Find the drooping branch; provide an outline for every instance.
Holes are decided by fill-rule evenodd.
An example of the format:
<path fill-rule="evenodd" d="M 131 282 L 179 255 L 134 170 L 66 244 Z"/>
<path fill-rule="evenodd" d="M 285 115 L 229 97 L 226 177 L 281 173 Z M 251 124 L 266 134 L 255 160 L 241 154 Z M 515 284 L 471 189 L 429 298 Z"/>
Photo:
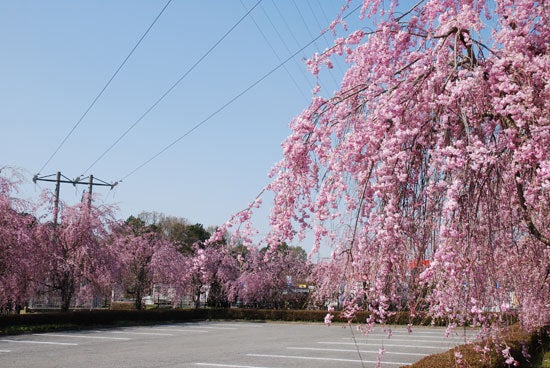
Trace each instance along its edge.
<path fill-rule="evenodd" d="M 550 247 L 550 240 L 541 233 L 534 223 L 529 213 L 529 210 L 527 206 L 526 201 L 524 194 L 524 190 L 521 177 L 519 173 L 516 173 L 515 177 L 516 189 L 520 206 L 522 210 L 523 215 L 523 219 L 528 229 L 530 234 L 535 237 L 538 241 L 542 242 L 546 247 Z"/>

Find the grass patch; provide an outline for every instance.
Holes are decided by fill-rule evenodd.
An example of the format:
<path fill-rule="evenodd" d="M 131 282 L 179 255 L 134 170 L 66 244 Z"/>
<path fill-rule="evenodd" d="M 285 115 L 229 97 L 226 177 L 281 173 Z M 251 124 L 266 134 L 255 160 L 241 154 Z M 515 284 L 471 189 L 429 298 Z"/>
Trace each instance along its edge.
<path fill-rule="evenodd" d="M 74 330 L 82 328 L 75 324 L 65 323 L 67 324 L 51 324 L 31 325 L 33 326 L 25 325 L 7 326 L 0 329 L 0 335 L 14 335 L 28 333 L 32 333 L 47 332 L 69 330 Z"/>
<path fill-rule="evenodd" d="M 550 347 L 548 343 L 544 350 L 540 355 L 538 359 L 534 362 L 533 367 L 536 368 L 550 368 Z"/>
<path fill-rule="evenodd" d="M 541 368 L 550 368 L 550 351 L 547 351 L 544 355 L 541 364 Z"/>

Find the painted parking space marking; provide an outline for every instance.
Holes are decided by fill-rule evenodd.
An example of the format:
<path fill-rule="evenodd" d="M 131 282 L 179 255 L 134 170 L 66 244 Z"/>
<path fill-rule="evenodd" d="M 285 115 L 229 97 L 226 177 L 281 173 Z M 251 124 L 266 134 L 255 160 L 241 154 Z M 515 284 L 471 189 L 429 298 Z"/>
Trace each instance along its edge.
<path fill-rule="evenodd" d="M 392 342 L 394 341 L 399 342 L 413 342 L 432 343 L 436 343 L 445 344 L 457 342 L 456 341 L 440 339 L 436 340 L 428 340 L 411 338 L 409 339 L 403 339 L 395 338 L 391 337 L 393 338 L 378 339 L 374 338 L 365 339 L 367 338 L 357 338 L 354 340 L 361 341 L 366 341 L 366 343 L 371 342 L 387 342 L 385 341 Z M 352 340 L 354 339 L 349 339 Z"/>
<path fill-rule="evenodd" d="M 357 349 L 346 349 L 324 348 L 320 348 L 300 347 L 287 347 L 287 349 L 292 350 L 316 351 L 341 352 L 346 352 L 357 353 L 358 351 Z M 383 355 L 403 355 L 422 356 L 426 356 L 426 354 L 420 353 L 416 353 L 396 352 L 386 351 Z M 358 350 L 362 353 L 372 353 L 377 354 L 380 352 L 377 350 Z"/>
<path fill-rule="evenodd" d="M 39 344 L 50 345 L 71 346 L 76 346 L 79 344 L 75 343 L 56 342 L 48 341 L 44 341 L 24 340 L 16 340 L 2 339 L 0 342 L 16 343 L 31 344 Z"/>
<path fill-rule="evenodd" d="M 257 366 L 248 366 L 242 365 L 226 364 L 206 363 L 194 363 L 194 365 L 203 366 L 218 367 L 237 368 L 269 368 L 271 367 Z"/>
<path fill-rule="evenodd" d="M 40 334 L 33 334 L 36 336 L 47 336 L 51 337 L 70 338 L 74 338 L 93 339 L 97 339 L 116 340 L 131 340 L 131 338 L 117 337 L 100 336 L 84 335 L 62 334 L 54 334 L 42 333 Z"/>
<path fill-rule="evenodd" d="M 434 335 L 427 335 L 423 334 L 421 335 L 413 333 L 408 335 L 404 334 L 398 334 L 392 333 L 392 335 L 388 337 L 388 334 L 374 334 L 370 333 L 367 335 L 363 335 L 362 339 L 366 338 L 385 339 L 394 339 L 398 338 L 405 339 L 405 338 L 410 340 L 418 338 L 422 339 L 443 340 L 448 340 L 446 341 L 452 340 L 476 337 L 471 335 L 452 335 L 446 336 L 443 334 L 438 335 L 440 336 Z M 348 340 L 352 340 L 352 337 L 342 337 L 342 339 Z"/>
<path fill-rule="evenodd" d="M 422 335 L 430 335 L 434 337 L 445 337 L 445 330 L 432 330 L 434 331 L 418 330 L 413 328 L 410 333 L 406 330 L 395 330 L 391 329 L 391 335 L 407 336 Z M 450 332 L 449 336 L 464 336 L 465 333 L 468 336 L 474 336 L 479 332 L 474 330 L 468 330 L 465 332 L 462 330 L 455 330 Z M 368 335 L 378 335 L 387 336 L 390 332 L 390 331 L 384 331 L 379 330 L 373 331 L 368 333 Z"/>
<path fill-rule="evenodd" d="M 0 350 L 0 353 L 9 353 L 12 351 L 10 350 Z"/>
<path fill-rule="evenodd" d="M 160 336 L 174 336 L 174 334 L 162 333 L 145 332 L 129 331 L 112 331 L 109 333 L 118 334 L 128 334 L 141 335 Z"/>
<path fill-rule="evenodd" d="M 234 327 L 216 327 L 204 325 L 202 325 L 200 326 L 194 327 L 190 326 L 190 328 L 195 329 L 195 328 L 200 329 L 217 330 L 238 330 L 238 328 Z"/>
<path fill-rule="evenodd" d="M 261 328 L 264 327 L 258 324 L 248 323 L 216 323 L 215 326 L 219 326 L 236 327 L 248 327 L 257 328 Z"/>
<path fill-rule="evenodd" d="M 340 362 L 359 363 L 372 363 L 376 364 L 378 361 L 360 360 L 354 359 L 332 358 L 327 357 L 327 358 L 322 357 L 304 356 L 282 355 L 260 354 L 247 354 L 247 356 L 256 357 L 277 358 L 292 359 L 305 360 L 328 361 Z M 401 366 L 404 365 L 408 365 L 411 363 L 403 362 L 383 362 L 384 365 L 397 365 Z"/>
<path fill-rule="evenodd" d="M 344 345 L 373 345 L 377 346 L 384 345 L 382 346 L 401 347 L 414 348 L 437 349 L 442 349 L 447 350 L 450 348 L 447 346 L 441 346 L 411 345 L 399 344 L 383 343 L 379 341 L 366 343 L 342 342 L 327 342 L 321 341 L 316 343 L 321 344 Z"/>
<path fill-rule="evenodd" d="M 194 329 L 190 328 L 186 329 L 170 328 L 150 328 L 150 330 L 155 331 L 174 332 L 190 332 L 207 333 L 211 331 Z"/>
<path fill-rule="evenodd" d="M 422 339 L 441 340 L 450 340 L 455 339 L 459 336 L 453 336 L 445 337 L 444 335 L 434 336 L 419 335 L 413 334 L 409 335 L 399 334 L 393 334 L 389 337 L 388 334 L 373 334 L 369 333 L 368 335 L 362 335 L 363 339 L 367 338 L 382 339 L 392 339 L 396 338 L 405 339 L 414 339 L 418 338 Z M 354 338 L 352 337 L 342 337 L 342 339 L 351 340 Z M 465 336 L 460 336 L 462 338 Z"/>

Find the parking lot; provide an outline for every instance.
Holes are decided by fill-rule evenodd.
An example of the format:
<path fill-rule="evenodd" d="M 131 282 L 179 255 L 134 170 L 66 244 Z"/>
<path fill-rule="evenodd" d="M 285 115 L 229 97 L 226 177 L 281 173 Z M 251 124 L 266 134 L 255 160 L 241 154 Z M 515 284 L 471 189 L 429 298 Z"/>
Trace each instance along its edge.
<path fill-rule="evenodd" d="M 423 356 L 444 351 L 464 342 L 464 337 L 456 335 L 446 339 L 444 329 L 419 327 L 409 334 L 403 326 L 393 326 L 391 336 L 380 328 L 365 337 L 354 329 L 337 325 L 328 327 L 322 324 L 290 323 L 202 322 L 121 328 L 90 331 L 43 333 L 12 336 L 0 336 L 0 367 L 6 368 L 41 367 L 71 368 L 104 367 L 222 367 L 247 368 L 320 367 L 375 367 L 379 349 L 385 349 L 381 367 L 398 367 L 420 360 Z"/>

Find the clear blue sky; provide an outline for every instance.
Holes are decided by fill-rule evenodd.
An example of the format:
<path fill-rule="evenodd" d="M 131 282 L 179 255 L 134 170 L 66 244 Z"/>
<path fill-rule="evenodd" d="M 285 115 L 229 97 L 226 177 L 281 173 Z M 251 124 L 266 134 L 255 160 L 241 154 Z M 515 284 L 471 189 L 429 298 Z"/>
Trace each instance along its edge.
<path fill-rule="evenodd" d="M 257 0 L 201 1 L 173 0 L 164 13 L 92 109 L 40 174 L 47 175 L 60 171 L 69 178 L 91 174 L 108 182 L 118 181 L 272 69 L 283 59 L 312 40 L 338 12 L 345 0 L 274 0 L 265 0 L 148 115 L 100 161 L 88 171 L 83 172 L 226 32 L 247 11 Z M 27 180 L 20 197 L 36 200 L 44 187 L 53 191 L 53 183 L 32 184 L 31 180 L 75 124 L 166 3 L 160 0 L 82 1 L 21 1 L 0 2 L 0 122 L 1 126 L 0 165 L 20 168 Z M 145 211 L 157 211 L 209 226 L 222 224 L 235 212 L 245 207 L 268 181 L 267 172 L 281 157 L 280 144 L 289 133 L 288 122 L 307 106 L 314 79 L 306 70 L 303 59 L 325 49 L 332 38 L 330 34 L 309 47 L 234 103 L 144 167 L 128 177 L 112 191 L 97 187 L 98 201 L 118 205 L 120 219 Z M 335 90 L 345 68 L 343 64 L 337 64 L 333 72 L 322 74 L 321 84 L 325 95 Z M 71 204 L 79 200 L 83 189 L 65 185 L 61 189 L 61 199 Z M 269 43 L 263 38 L 254 21 L 265 35 Z M 352 16 L 354 24 L 359 15 L 358 11 Z M 360 3 L 354 0 L 351 9 Z"/>

